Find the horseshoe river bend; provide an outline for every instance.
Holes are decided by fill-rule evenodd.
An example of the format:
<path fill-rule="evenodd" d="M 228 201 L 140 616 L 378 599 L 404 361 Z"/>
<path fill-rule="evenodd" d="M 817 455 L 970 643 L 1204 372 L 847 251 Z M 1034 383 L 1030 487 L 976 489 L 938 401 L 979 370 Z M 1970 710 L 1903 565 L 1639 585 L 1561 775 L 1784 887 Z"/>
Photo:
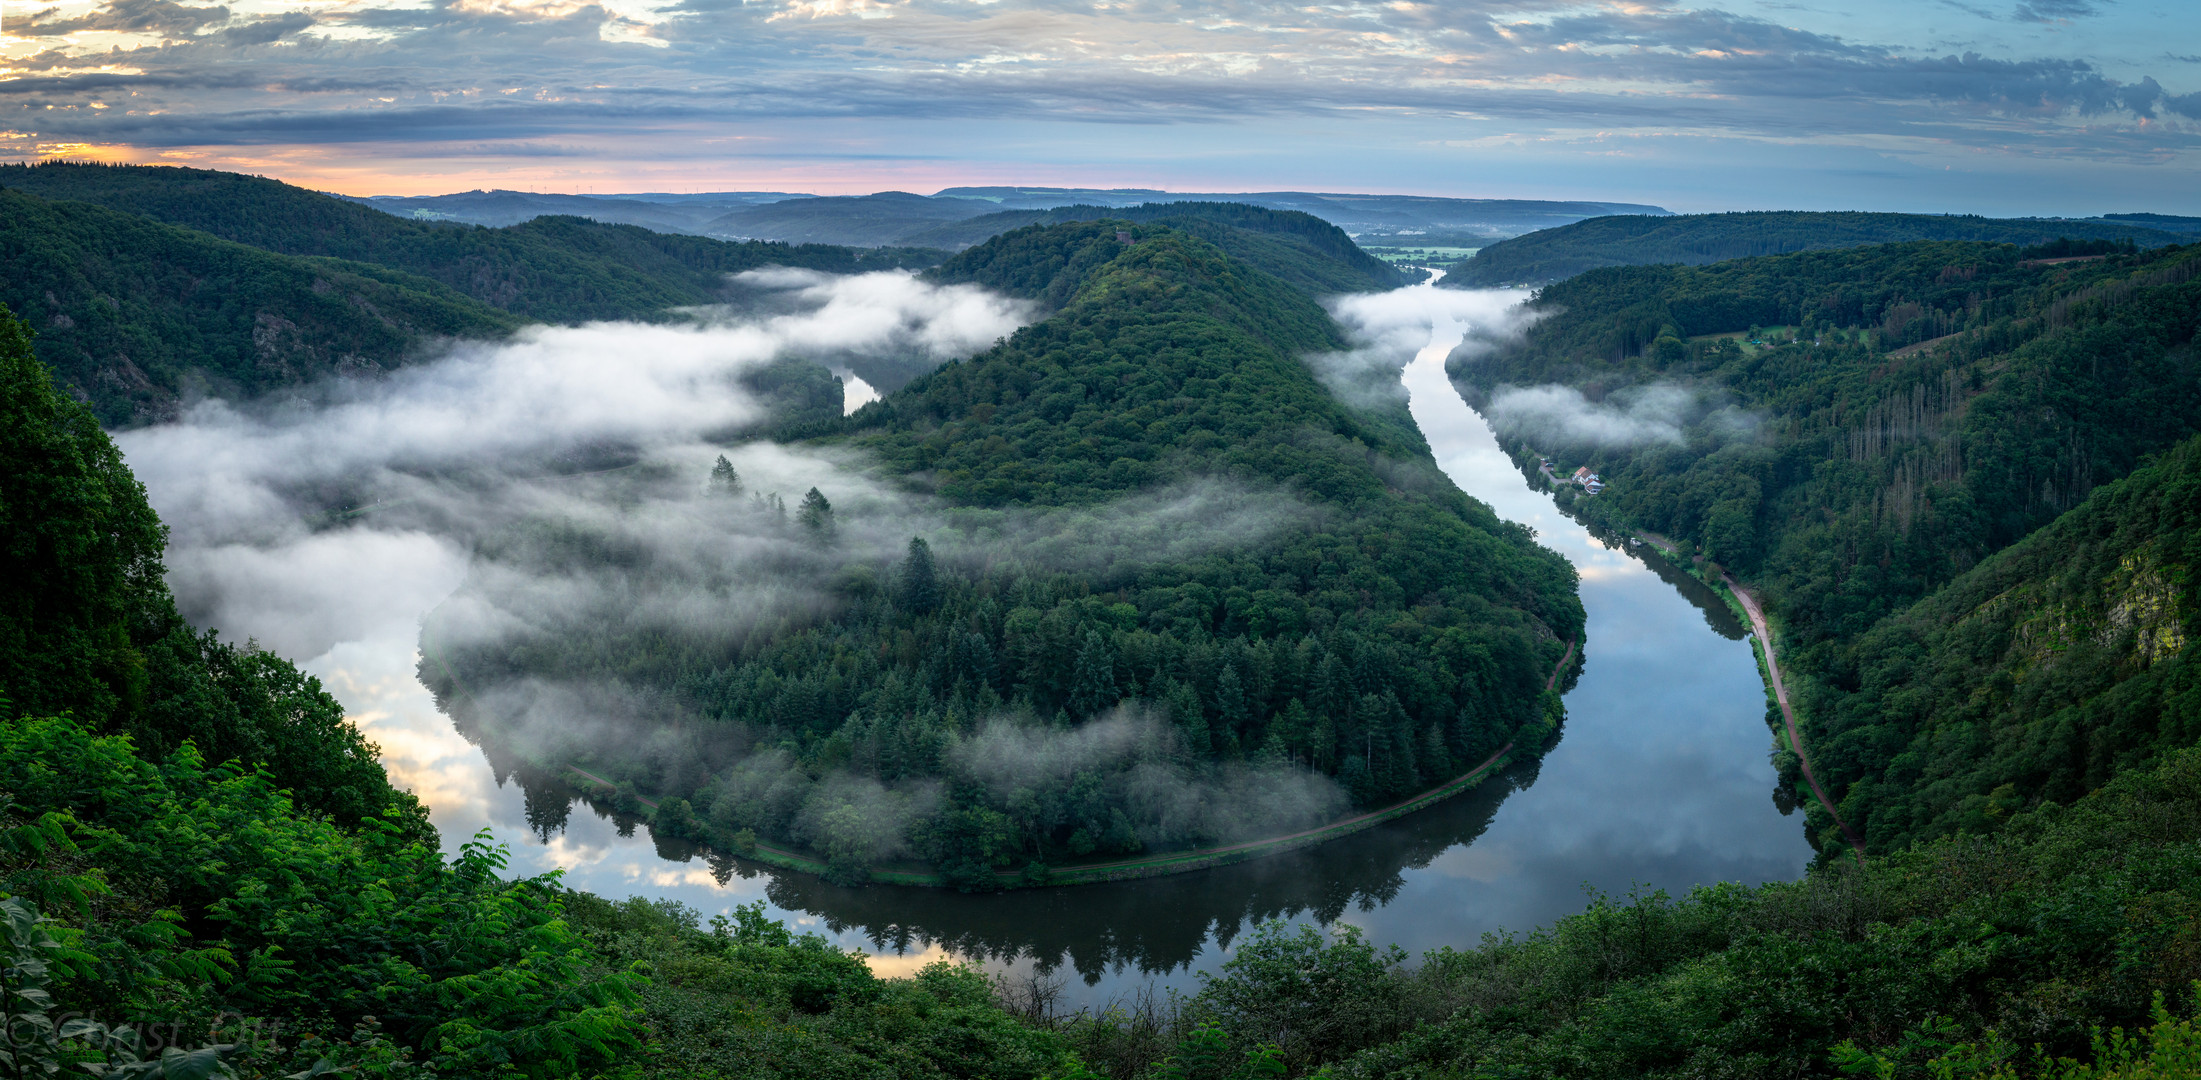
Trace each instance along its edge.
<path fill-rule="evenodd" d="M 460 736 L 416 677 L 419 614 L 442 599 L 434 591 L 391 594 L 379 618 L 331 633 L 327 650 L 303 660 L 381 750 L 393 779 L 422 797 L 451 849 L 484 830 L 510 850 L 512 873 L 563 871 L 567 884 L 609 897 L 646 896 L 679 901 L 709 915 L 762 899 L 769 914 L 865 954 L 880 974 L 902 974 L 948 956 L 1006 974 L 1055 973 L 1068 977 L 1060 1004 L 1094 1007 L 1145 983 L 1194 988 L 1198 972 L 1219 967 L 1241 935 L 1268 918 L 1359 926 L 1372 941 L 1418 951 L 1473 944 L 1485 933 L 1528 930 L 1583 908 L 1587 891 L 1686 890 L 1699 884 L 1794 879 L 1812 855 L 1799 823 L 1776 810 L 1765 691 L 1744 628 L 1710 590 L 1685 575 L 1597 539 L 1531 487 L 1447 379 L 1443 364 L 1466 330 L 1426 283 L 1384 298 L 1428 313 L 1429 341 L 1403 373 L 1412 412 L 1442 469 L 1465 491 L 1526 526 L 1578 568 L 1587 624 L 1586 667 L 1568 699 L 1562 741 L 1541 761 L 1514 766 L 1465 794 L 1344 839 L 1240 864 L 1148 880 L 979 895 L 910 887 L 838 888 L 812 876 L 746 863 L 718 865 L 576 803 L 563 830 L 543 838 L 530 829 L 520 785 L 499 782 L 483 753 Z M 282 639 L 247 609 L 230 608 L 217 624 L 230 638 Z"/>

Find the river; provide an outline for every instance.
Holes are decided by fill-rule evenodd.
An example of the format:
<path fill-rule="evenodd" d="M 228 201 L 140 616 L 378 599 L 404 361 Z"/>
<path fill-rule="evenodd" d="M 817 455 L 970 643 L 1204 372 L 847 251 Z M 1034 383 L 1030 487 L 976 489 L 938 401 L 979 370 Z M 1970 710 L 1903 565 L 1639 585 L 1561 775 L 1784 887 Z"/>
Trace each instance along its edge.
<path fill-rule="evenodd" d="M 1528 525 L 1579 569 L 1588 622 L 1585 672 L 1568 698 L 1563 740 L 1541 763 L 1518 768 L 1440 806 L 1330 845 L 1223 869 L 1132 883 L 973 896 L 911 888 L 839 889 L 802 875 L 746 867 L 720 881 L 710 865 L 577 805 L 563 830 L 545 838 L 530 832 L 522 789 L 495 776 L 480 751 L 459 737 L 415 678 L 418 600 L 394 599 L 390 616 L 306 662 L 381 749 L 394 779 L 423 797 L 450 849 L 481 832 L 508 846 L 516 874 L 562 870 L 569 885 L 613 897 L 639 895 L 682 902 L 707 915 L 762 899 L 770 914 L 864 952 L 881 974 L 900 974 L 950 955 L 1004 971 L 1047 969 L 1068 976 L 1064 1003 L 1093 1006 L 1148 980 L 1189 989 L 1229 956 L 1231 944 L 1262 918 L 1347 922 L 1415 952 L 1444 945 L 1471 946 L 1488 932 L 1528 930 L 1583 907 L 1586 888 L 1624 894 L 1636 886 L 1680 893 L 1702 883 L 1796 878 L 1811 857 L 1799 823 L 1774 809 L 1765 695 L 1741 626 L 1697 583 L 1599 541 L 1530 487 L 1446 378 L 1443 360 L 1461 336 L 1426 283 L 1394 295 L 1431 311 L 1431 340 L 1403 374 L 1413 413 L 1446 474 L 1505 517 Z M 451 566 L 440 589 L 456 588 L 463 566 Z M 253 625 L 224 626 L 233 639 L 254 634 Z"/>

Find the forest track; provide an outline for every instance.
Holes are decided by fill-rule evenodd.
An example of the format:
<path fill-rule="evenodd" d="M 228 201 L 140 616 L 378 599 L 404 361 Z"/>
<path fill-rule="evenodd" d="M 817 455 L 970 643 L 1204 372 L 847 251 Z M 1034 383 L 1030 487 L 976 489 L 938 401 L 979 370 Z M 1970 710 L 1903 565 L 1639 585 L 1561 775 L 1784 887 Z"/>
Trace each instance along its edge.
<path fill-rule="evenodd" d="M 1817 800 L 1840 829 L 1861 865 L 1866 852 L 1862 838 L 1841 816 L 1817 780 L 1798 728 L 1794 711 L 1779 671 L 1773 641 L 1766 616 L 1757 599 L 1730 575 L 1723 573 L 1722 580 L 1742 605 L 1752 625 L 1764 654 L 1768 677 L 1786 726 L 1791 746 L 1798 757 L 1803 775 Z"/>

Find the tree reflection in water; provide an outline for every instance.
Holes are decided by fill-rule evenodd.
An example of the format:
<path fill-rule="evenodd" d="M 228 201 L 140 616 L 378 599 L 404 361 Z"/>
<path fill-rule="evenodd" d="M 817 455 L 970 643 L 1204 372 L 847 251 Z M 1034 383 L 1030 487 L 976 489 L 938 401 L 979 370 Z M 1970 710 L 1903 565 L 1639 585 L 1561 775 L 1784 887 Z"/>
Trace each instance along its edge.
<path fill-rule="evenodd" d="M 912 886 L 839 887 L 817 877 L 707 851 L 680 839 L 656 839 L 657 854 L 670 862 L 705 861 L 718 879 L 763 879 L 768 900 L 782 910 L 815 914 L 838 938 L 855 932 L 876 951 L 907 955 L 937 947 L 963 959 L 1006 965 L 1029 959 L 1044 973 L 1066 964 L 1091 985 L 1124 969 L 1154 976 L 1189 968 L 1210 948 L 1226 948 L 1238 934 L 1267 919 L 1306 917 L 1327 924 L 1354 910 L 1369 911 L 1393 901 L 1406 882 L 1405 872 L 1426 868 L 1440 853 L 1481 836 L 1508 795 L 1533 783 L 1540 763 L 1525 761 L 1434 807 L 1338 841 L 1226 867 L 1119 883 L 1026 889 L 983 896 Z M 639 817 L 624 816 L 539 772 L 512 765 L 506 773 L 523 786 L 530 824 L 547 844 L 576 802 L 628 829 L 643 823 Z"/>

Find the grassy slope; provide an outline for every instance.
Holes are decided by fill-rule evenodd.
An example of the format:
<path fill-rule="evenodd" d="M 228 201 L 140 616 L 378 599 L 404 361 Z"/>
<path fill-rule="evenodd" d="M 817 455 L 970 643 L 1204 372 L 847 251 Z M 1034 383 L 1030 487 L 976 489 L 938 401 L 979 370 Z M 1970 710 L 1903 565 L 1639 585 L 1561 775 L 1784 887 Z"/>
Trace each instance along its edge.
<path fill-rule="evenodd" d="M 1763 211 L 1658 217 L 1629 215 L 1595 218 L 1494 243 L 1450 269 L 1442 285 L 1459 288 L 1544 284 L 1604 266 L 1672 264 L 1700 265 L 1741 257 L 1872 244 L 1928 240 L 2036 244 L 2062 237 L 2082 239 L 2130 239 L 2144 248 L 2179 242 L 2181 237 L 2137 223 L 2048 221 L 1856 212 Z"/>
<path fill-rule="evenodd" d="M 190 389 L 247 396 L 336 374 L 372 372 L 397 367 L 433 338 L 502 336 L 519 320 L 425 279 L 362 263 L 279 255 L 85 203 L 51 202 L 20 192 L 0 190 L 0 300 L 38 328 L 38 356 L 109 425 L 143 422 L 163 415 Z"/>

